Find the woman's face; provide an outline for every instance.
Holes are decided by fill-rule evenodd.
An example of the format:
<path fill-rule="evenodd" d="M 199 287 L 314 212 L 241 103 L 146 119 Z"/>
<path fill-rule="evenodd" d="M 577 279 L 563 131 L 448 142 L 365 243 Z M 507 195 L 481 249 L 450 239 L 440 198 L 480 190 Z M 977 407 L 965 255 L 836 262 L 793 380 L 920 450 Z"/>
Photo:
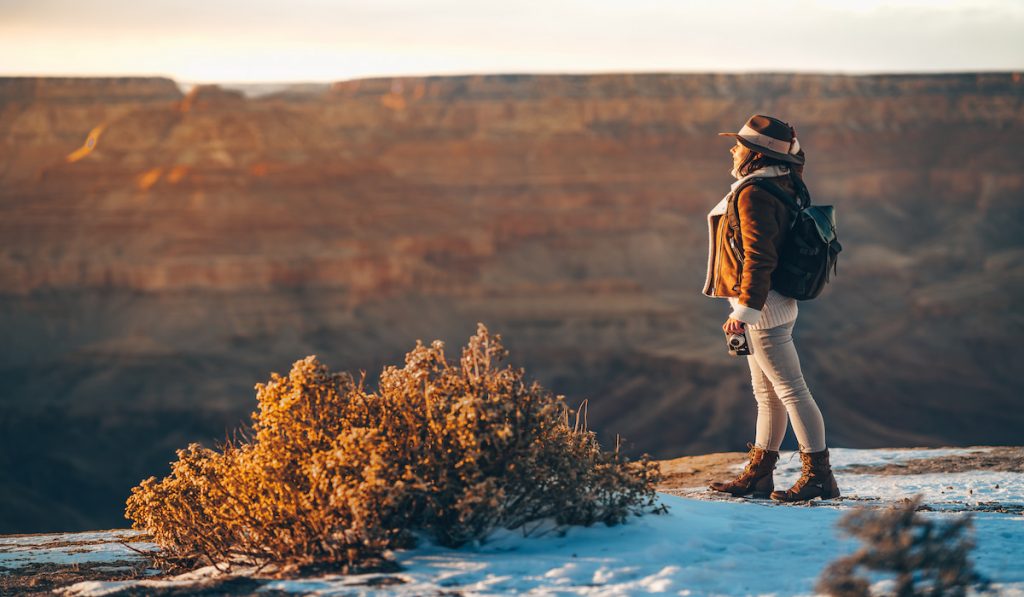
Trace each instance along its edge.
<path fill-rule="evenodd" d="M 750 151 L 748 149 L 737 141 L 730 150 L 733 159 L 732 170 L 735 172 Z"/>
<path fill-rule="evenodd" d="M 730 150 L 732 157 L 732 167 L 730 171 L 730 175 L 737 179 L 741 178 L 738 169 L 750 151 L 737 141 Z"/>

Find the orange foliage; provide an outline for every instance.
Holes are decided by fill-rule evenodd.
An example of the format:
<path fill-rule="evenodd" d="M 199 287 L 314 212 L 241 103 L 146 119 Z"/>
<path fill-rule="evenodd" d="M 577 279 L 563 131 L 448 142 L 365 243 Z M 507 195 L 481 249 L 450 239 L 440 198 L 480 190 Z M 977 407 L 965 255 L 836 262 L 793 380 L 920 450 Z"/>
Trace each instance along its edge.
<path fill-rule="evenodd" d="M 213 450 L 194 444 L 179 452 L 170 476 L 158 481 L 152 476 L 133 489 L 125 510 L 135 529 L 149 530 L 168 558 L 189 562 L 244 562 L 275 566 L 282 573 L 311 565 L 339 565 L 345 570 L 377 560 L 388 549 L 413 545 L 413 531 L 423 531 L 442 544 L 453 546 L 484 538 L 497 527 L 515 528 L 533 520 L 550 519 L 561 525 L 623 522 L 629 515 L 657 508 L 655 486 L 661 475 L 657 464 L 646 456 L 632 462 L 616 451 L 602 452 L 593 433 L 578 421 L 571 427 L 563 396 L 554 396 L 536 382 L 523 383 L 524 370 L 497 366 L 507 355 L 498 335 L 491 336 L 481 323 L 456 363 L 446 360 L 441 340 L 425 346 L 419 340 L 401 368 L 389 366 L 381 373 L 378 392 L 369 393 L 347 373 L 332 373 L 312 355 L 294 363 L 287 378 L 274 373 L 268 384 L 256 384 L 258 409 L 253 415 L 252 438 Z"/>

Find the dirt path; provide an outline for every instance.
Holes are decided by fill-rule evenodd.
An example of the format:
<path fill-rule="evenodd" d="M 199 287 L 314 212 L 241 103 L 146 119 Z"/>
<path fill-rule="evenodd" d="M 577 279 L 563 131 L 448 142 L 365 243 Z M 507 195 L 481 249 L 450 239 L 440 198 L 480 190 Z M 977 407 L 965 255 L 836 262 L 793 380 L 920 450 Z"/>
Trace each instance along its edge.
<path fill-rule="evenodd" d="M 672 493 L 681 489 L 708 485 L 712 480 L 724 480 L 735 476 L 737 464 L 741 469 L 747 458 L 747 452 L 724 452 L 693 456 L 686 456 L 674 459 L 660 461 L 663 479 L 658 488 L 662 492 Z"/>
<path fill-rule="evenodd" d="M 935 473 L 950 473 L 980 470 L 1015 472 L 1024 472 L 1024 447 L 1014 446 L 1012 447 L 994 447 L 961 455 L 952 455 L 922 459 L 911 460 L 901 463 L 893 463 L 885 465 L 851 465 L 842 468 L 843 472 L 850 474 L 878 474 L 905 475 Z"/>
<path fill-rule="evenodd" d="M 966 454 L 908 460 L 903 462 L 880 465 L 850 465 L 834 469 L 847 474 L 872 474 L 905 475 L 932 473 L 947 473 L 980 470 L 1015 472 L 1024 472 L 1024 447 L 1019 446 L 1005 447 L 972 446 L 967 450 L 976 450 Z M 677 458 L 660 462 L 664 478 L 659 487 L 660 491 L 675 493 L 684 488 L 704 487 L 714 480 L 726 480 L 735 476 L 747 459 L 747 452 L 725 452 Z"/>

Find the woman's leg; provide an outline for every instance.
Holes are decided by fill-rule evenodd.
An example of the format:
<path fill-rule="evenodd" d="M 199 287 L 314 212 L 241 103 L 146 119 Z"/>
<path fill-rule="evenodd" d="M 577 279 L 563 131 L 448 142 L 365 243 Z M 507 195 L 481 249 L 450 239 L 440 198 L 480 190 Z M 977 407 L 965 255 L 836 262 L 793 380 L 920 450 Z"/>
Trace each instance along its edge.
<path fill-rule="evenodd" d="M 785 406 L 776 394 L 768 378 L 753 355 L 747 355 L 747 361 L 750 369 L 753 392 L 757 405 L 757 415 L 755 445 L 763 449 L 774 451 L 778 451 L 785 434 L 787 426 L 787 411 Z M 755 330 L 748 330 L 748 339 Z"/>
<path fill-rule="evenodd" d="M 792 335 L 792 331 L 795 321 L 768 329 L 746 331 L 753 352 L 748 358 L 754 360 L 774 390 L 775 394 L 785 407 L 787 411 L 802 452 L 818 452 L 826 449 L 824 423 L 821 413 L 808 388 L 803 376 Z"/>
<path fill-rule="evenodd" d="M 709 486 L 711 490 L 742 496 L 753 494 L 755 498 L 769 498 L 774 488 L 773 472 L 779 457 L 779 447 L 785 434 L 787 423 L 787 411 L 772 389 L 770 383 L 755 361 L 748 355 L 748 364 L 751 370 L 751 376 L 757 407 L 757 419 L 755 444 L 747 443 L 749 449 L 749 462 L 739 476 L 729 481 L 713 481 Z"/>

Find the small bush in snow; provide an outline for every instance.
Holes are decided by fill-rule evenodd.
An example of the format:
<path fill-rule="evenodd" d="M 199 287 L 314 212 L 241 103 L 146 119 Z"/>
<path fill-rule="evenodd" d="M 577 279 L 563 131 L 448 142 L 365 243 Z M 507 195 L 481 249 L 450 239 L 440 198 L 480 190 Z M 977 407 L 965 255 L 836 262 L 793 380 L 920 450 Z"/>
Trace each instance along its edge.
<path fill-rule="evenodd" d="M 455 546 L 483 538 L 496 527 L 512 528 L 547 517 L 562 525 L 615 524 L 656 505 L 655 487 L 661 473 L 647 456 L 632 462 L 616 451 L 601 451 L 594 434 L 578 423 L 571 425 L 563 396 L 554 396 L 537 383 L 523 383 L 524 370 L 497 366 L 508 353 L 481 323 L 456 364 L 446 360 L 440 340 L 426 347 L 419 340 L 402 367 L 387 366 L 380 376 L 378 392 L 369 393 L 347 373 L 332 373 L 312 355 L 294 363 L 288 378 L 273 374 L 268 384 L 256 384 L 258 409 L 253 415 L 252 438 L 228 442 L 216 451 L 194 444 L 179 452 L 170 475 L 162 480 L 151 477 L 133 489 L 125 511 L 134 528 L 149 531 L 168 559 L 189 563 L 243 562 L 260 565 L 274 564 L 281 573 L 312 565 L 339 565 L 344 571 L 376 562 L 386 549 L 412 545 L 412 530 L 424 531 L 444 545 Z"/>
<path fill-rule="evenodd" d="M 815 589 L 821 592 L 838 597 L 866 597 L 874 595 L 891 595 L 900 597 L 933 596 L 964 596 L 972 585 L 984 590 L 989 583 L 974 570 L 969 554 L 975 543 L 969 536 L 973 523 L 970 515 L 944 521 L 927 518 L 917 513 L 923 497 L 918 495 L 902 504 L 883 510 L 860 508 L 853 510 L 839 520 L 838 526 L 848 534 L 861 540 L 863 545 L 856 553 L 834 560 L 823 572 Z M 875 582 L 857 574 L 865 570 Z"/>

